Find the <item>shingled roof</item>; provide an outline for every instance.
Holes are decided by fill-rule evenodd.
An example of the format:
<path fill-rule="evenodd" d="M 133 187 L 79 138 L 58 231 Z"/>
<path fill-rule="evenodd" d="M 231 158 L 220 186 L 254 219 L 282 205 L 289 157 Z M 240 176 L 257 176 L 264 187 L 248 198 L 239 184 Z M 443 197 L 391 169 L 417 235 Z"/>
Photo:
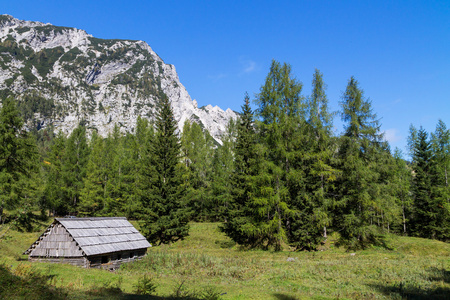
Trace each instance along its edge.
<path fill-rule="evenodd" d="M 90 256 L 123 251 L 129 251 L 151 247 L 151 245 L 125 217 L 104 217 L 100 218 L 56 218 L 54 222 L 41 236 L 25 253 L 31 256 L 46 256 L 39 251 L 39 243 L 54 243 L 54 248 L 60 250 L 56 253 L 67 252 L 74 252 L 72 251 L 64 251 L 64 249 L 69 250 L 74 241 L 84 255 Z M 71 241 L 64 240 L 59 241 L 59 238 L 50 238 L 52 229 L 57 227 L 58 223 L 62 225 L 67 232 L 72 237 Z M 49 249 L 48 244 L 45 248 Z M 74 253 L 70 256 L 75 256 Z"/>

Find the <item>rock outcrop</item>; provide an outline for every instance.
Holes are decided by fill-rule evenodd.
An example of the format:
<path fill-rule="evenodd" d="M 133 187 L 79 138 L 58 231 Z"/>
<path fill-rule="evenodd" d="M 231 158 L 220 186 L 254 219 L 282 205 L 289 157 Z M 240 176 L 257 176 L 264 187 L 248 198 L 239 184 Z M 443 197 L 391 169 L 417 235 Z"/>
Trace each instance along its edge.
<path fill-rule="evenodd" d="M 225 111 L 216 106 L 197 107 L 197 102 L 191 98 L 179 79 L 174 66 L 166 63 L 143 41 L 97 39 L 82 30 L 37 22 L 19 20 L 7 15 L 0 15 L 0 94 L 2 98 L 12 96 L 18 99 L 20 108 L 24 114 L 28 127 L 43 128 L 52 125 L 56 131 L 61 130 L 68 135 L 82 120 L 88 128 L 95 129 L 104 137 L 118 124 L 123 132 L 133 132 L 138 116 L 153 119 L 158 98 L 166 96 L 170 99 L 180 130 L 187 119 L 197 122 L 203 127 L 220 143 L 220 137 L 230 119 L 238 115 L 229 108 Z"/>

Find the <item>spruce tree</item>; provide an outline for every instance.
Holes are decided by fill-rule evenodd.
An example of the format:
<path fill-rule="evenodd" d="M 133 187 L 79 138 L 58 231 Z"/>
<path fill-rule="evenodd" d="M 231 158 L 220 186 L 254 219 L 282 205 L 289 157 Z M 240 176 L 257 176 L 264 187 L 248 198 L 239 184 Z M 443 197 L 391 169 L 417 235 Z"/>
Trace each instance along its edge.
<path fill-rule="evenodd" d="M 188 209 L 184 203 L 185 197 L 185 193 L 182 181 L 182 168 L 180 164 L 181 159 L 180 144 L 179 138 L 176 132 L 177 128 L 170 103 L 167 97 L 163 95 L 158 104 L 156 122 L 156 129 L 154 141 L 152 141 L 147 165 L 148 169 L 146 174 L 148 182 L 148 194 L 143 196 L 143 211 L 141 215 L 142 221 L 141 229 L 146 237 L 150 242 L 161 244 L 174 242 L 187 236 L 189 228 L 188 223 L 189 218 Z"/>
<path fill-rule="evenodd" d="M 431 149 L 433 154 L 432 187 L 432 202 L 431 210 L 434 212 L 436 220 L 432 236 L 434 238 L 445 241 L 450 240 L 450 191 L 449 178 L 450 160 L 450 131 L 442 120 L 439 120 L 435 131 L 431 136 Z"/>
<path fill-rule="evenodd" d="M 225 215 L 225 221 L 221 229 L 236 242 L 244 246 L 257 247 L 263 246 L 264 241 L 267 239 L 267 234 L 264 230 L 265 224 L 265 213 L 261 214 L 257 196 L 256 178 L 260 171 L 260 162 L 254 124 L 254 118 L 248 94 L 246 94 L 242 108 L 242 112 L 240 116 L 237 120 L 236 137 L 236 141 L 234 149 L 234 170 L 231 175 L 231 200 L 227 207 Z"/>
<path fill-rule="evenodd" d="M 431 210 L 432 184 L 431 172 L 432 170 L 432 156 L 431 147 L 426 130 L 421 127 L 418 131 L 414 147 L 413 166 L 414 171 L 413 184 L 414 206 L 414 215 L 413 222 L 411 222 L 413 235 L 424 237 L 431 238 L 433 233 L 433 228 L 435 225 L 436 218 Z"/>
<path fill-rule="evenodd" d="M 327 226 L 331 225 L 331 216 L 330 212 L 332 207 L 333 198 L 331 194 L 333 190 L 333 183 L 340 172 L 332 166 L 337 147 L 332 133 L 332 115 L 328 110 L 328 100 L 325 91 L 326 87 L 323 81 L 323 76 L 321 72 L 316 69 L 313 77 L 312 86 L 312 92 L 307 105 L 307 123 L 299 130 L 303 130 L 304 147 L 302 148 L 303 155 L 296 168 L 303 170 L 304 178 L 304 184 L 301 190 L 296 194 L 294 205 L 298 215 L 290 220 L 289 229 L 289 244 L 297 249 L 311 250 L 315 250 L 327 236 Z"/>

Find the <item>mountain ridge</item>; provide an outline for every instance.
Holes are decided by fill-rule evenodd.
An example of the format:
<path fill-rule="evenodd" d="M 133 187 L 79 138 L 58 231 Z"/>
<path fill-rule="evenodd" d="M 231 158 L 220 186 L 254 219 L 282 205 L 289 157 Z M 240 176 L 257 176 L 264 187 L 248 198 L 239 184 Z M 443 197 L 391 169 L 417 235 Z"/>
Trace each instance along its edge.
<path fill-rule="evenodd" d="M 230 109 L 224 110 L 216 106 L 208 105 L 199 108 L 196 101 L 191 98 L 179 79 L 175 66 L 165 63 L 147 43 L 143 41 L 95 38 L 84 30 L 68 27 L 55 26 L 48 23 L 18 20 L 8 15 L 0 15 L 0 97 L 13 96 L 17 98 L 28 127 L 44 128 L 50 125 L 68 134 L 83 120 L 89 129 L 96 129 L 103 137 L 111 133 L 115 123 L 119 125 L 122 132 L 133 132 L 138 115 L 153 120 L 157 100 L 164 95 L 169 98 L 180 130 L 186 120 L 196 121 L 203 127 L 221 144 L 221 137 L 229 120 L 238 114 Z"/>

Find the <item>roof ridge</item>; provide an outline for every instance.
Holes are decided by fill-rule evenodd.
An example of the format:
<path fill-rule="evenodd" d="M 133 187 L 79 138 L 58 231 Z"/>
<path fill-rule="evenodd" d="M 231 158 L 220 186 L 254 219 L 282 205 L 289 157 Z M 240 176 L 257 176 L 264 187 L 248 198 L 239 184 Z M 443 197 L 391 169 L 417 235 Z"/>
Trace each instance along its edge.
<path fill-rule="evenodd" d="M 71 217 L 73 218 L 55 218 L 55 220 L 60 221 L 60 220 L 67 221 L 84 221 L 89 220 L 93 221 L 102 220 L 114 220 L 116 219 L 125 220 L 128 218 L 124 217 L 79 217 L 81 218 L 75 217 Z"/>

